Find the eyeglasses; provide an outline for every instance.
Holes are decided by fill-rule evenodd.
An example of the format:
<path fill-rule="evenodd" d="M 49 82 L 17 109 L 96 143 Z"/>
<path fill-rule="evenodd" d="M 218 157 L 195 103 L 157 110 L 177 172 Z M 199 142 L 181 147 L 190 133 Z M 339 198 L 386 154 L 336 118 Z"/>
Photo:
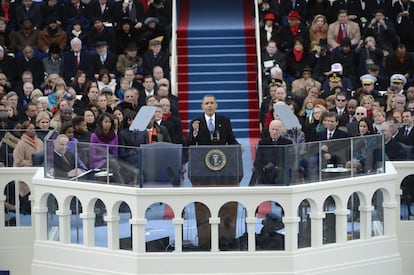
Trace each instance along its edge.
<path fill-rule="evenodd" d="M 347 101 L 345 100 L 347 99 L 336 99 L 336 101 L 343 102 Z"/>
<path fill-rule="evenodd" d="M 365 113 L 358 113 L 357 111 L 356 115 L 365 115 Z"/>
<path fill-rule="evenodd" d="M 368 86 L 373 85 L 373 83 L 364 83 L 363 86 Z"/>

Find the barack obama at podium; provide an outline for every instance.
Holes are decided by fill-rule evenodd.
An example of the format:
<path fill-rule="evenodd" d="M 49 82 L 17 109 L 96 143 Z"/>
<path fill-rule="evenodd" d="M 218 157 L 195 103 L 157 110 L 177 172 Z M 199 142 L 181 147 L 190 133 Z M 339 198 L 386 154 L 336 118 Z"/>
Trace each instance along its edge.
<path fill-rule="evenodd" d="M 216 110 L 218 106 L 216 99 L 213 95 L 207 95 L 203 97 L 201 107 L 204 111 L 204 115 L 200 116 L 192 121 L 189 133 L 187 139 L 187 143 L 189 146 L 194 145 L 230 145 L 239 144 L 234 136 L 231 124 L 230 119 L 222 115 L 216 114 Z"/>
<path fill-rule="evenodd" d="M 234 135 L 230 121 L 228 117 L 217 114 L 216 110 L 218 106 L 216 99 L 213 95 L 204 95 L 201 106 L 204 114 L 192 121 L 189 133 L 187 139 L 187 146 L 202 145 L 216 145 L 220 146 L 225 145 L 235 145 L 239 144 Z M 227 246 L 226 244 L 222 244 L 223 240 L 227 243 L 231 243 L 235 238 L 235 234 L 237 211 L 237 203 L 233 202 L 225 204 L 222 209 L 228 218 L 228 223 L 220 223 L 220 247 Z M 198 203 L 195 203 L 197 225 L 200 250 L 209 250 L 211 247 L 210 239 L 211 233 L 209 223 L 209 214 L 203 206 Z M 192 182 L 193 186 L 215 186 L 214 181 L 210 182 L 208 175 L 200 175 L 203 180 L 202 182 Z M 224 178 L 222 178 L 227 186 L 238 186 L 239 182 L 234 180 L 229 182 Z"/>

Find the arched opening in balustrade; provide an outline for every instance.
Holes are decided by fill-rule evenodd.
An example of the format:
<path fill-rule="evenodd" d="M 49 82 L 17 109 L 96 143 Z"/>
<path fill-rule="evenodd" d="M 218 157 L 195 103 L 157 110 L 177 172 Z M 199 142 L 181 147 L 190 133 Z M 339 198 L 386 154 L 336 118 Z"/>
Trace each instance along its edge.
<path fill-rule="evenodd" d="M 298 238 L 298 248 L 310 247 L 311 245 L 311 219 L 309 215 L 312 209 L 310 203 L 307 199 L 304 199 L 300 204 L 298 208 L 299 225 Z"/>
<path fill-rule="evenodd" d="M 4 208 L 5 210 L 5 220 L 4 222 L 6 227 L 17 226 L 32 226 L 31 215 L 31 202 L 29 198 L 31 191 L 29 187 L 25 182 L 21 181 L 17 181 L 17 186 L 15 181 L 11 181 L 4 187 L 3 193 L 5 196 Z"/>
<path fill-rule="evenodd" d="M 173 247 L 175 239 L 174 230 L 174 226 L 172 220 L 175 215 L 172 207 L 165 203 L 161 202 L 157 202 L 152 204 L 146 209 L 145 216 L 147 222 L 145 226 L 146 248 L 146 252 L 164 252 L 173 251 Z"/>
<path fill-rule="evenodd" d="M 56 212 L 59 208 L 57 199 L 56 198 L 53 194 L 49 194 L 47 200 L 47 209 L 48 207 L 47 216 L 47 238 L 48 240 L 59 241 L 59 218 L 56 214 Z"/>
<path fill-rule="evenodd" d="M 405 177 L 401 183 L 401 187 L 402 193 L 400 197 L 400 219 L 403 220 L 414 220 L 414 175 L 409 175 Z"/>
<path fill-rule="evenodd" d="M 118 228 L 119 232 L 118 231 L 119 237 L 119 245 L 120 249 L 127 250 L 132 250 L 132 226 L 129 221 L 132 217 L 131 210 L 129 206 L 126 202 L 122 202 L 120 205 L 118 210 L 119 220 Z"/>
<path fill-rule="evenodd" d="M 347 204 L 347 208 L 349 212 L 347 216 L 347 240 L 353 240 L 360 239 L 360 213 L 359 209 L 360 205 L 360 198 L 358 192 L 353 192 L 355 193 L 352 193 L 348 200 Z"/>
<path fill-rule="evenodd" d="M 107 214 L 107 210 L 105 205 L 103 201 L 99 199 L 97 199 L 94 205 L 95 221 L 95 225 L 94 229 L 95 235 L 95 246 L 100 247 L 108 247 L 107 227 L 107 223 L 104 219 L 104 218 Z"/>
<path fill-rule="evenodd" d="M 241 204 L 232 200 L 231 202 L 228 202 L 221 207 L 218 213 L 218 217 L 220 218 L 219 231 L 219 249 L 222 251 L 244 251 L 248 249 L 247 234 L 247 226 L 246 221 L 247 211 L 245 207 Z"/>
<path fill-rule="evenodd" d="M 285 246 L 284 230 L 285 226 L 282 220 L 284 215 L 284 211 L 280 204 L 274 201 L 264 201 L 257 207 L 255 217 L 256 215 L 256 250 L 284 250 Z"/>
<path fill-rule="evenodd" d="M 81 218 L 80 215 L 83 211 L 82 210 L 82 205 L 80 199 L 75 196 L 71 198 L 70 205 L 70 209 L 71 213 L 70 218 L 71 243 L 82 244 L 83 244 L 83 223 Z"/>
<path fill-rule="evenodd" d="M 336 241 L 336 214 L 335 216 L 336 204 L 334 198 L 330 195 L 325 201 L 323 205 L 323 210 L 325 214 L 325 218 L 323 220 L 323 244 L 328 244 L 337 242 Z"/>
<path fill-rule="evenodd" d="M 372 205 L 374 208 L 371 214 L 372 228 L 372 236 L 380 236 L 384 235 L 384 210 L 383 206 L 384 200 L 383 192 L 381 190 L 377 190 L 374 194 L 371 201 Z"/>
<path fill-rule="evenodd" d="M 211 217 L 211 213 L 208 207 L 204 204 L 200 202 L 194 202 L 186 205 L 182 212 L 183 223 L 182 232 L 182 251 L 211 251 L 211 226 L 209 220 Z"/>

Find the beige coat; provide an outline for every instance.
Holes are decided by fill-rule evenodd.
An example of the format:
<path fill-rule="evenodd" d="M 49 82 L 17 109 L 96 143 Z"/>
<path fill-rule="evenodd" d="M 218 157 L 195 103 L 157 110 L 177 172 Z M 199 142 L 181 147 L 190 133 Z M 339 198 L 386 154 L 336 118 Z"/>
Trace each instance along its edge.
<path fill-rule="evenodd" d="M 352 45 L 358 45 L 361 39 L 361 34 L 359 26 L 357 23 L 348 20 L 347 25 L 347 36 L 351 41 Z M 327 40 L 329 46 L 334 49 L 341 45 L 336 42 L 340 26 L 340 24 L 337 20 L 336 22 L 330 24 L 328 29 Z"/>
<path fill-rule="evenodd" d="M 35 146 L 25 135 L 22 135 L 21 140 L 17 143 L 16 147 L 13 152 L 13 166 L 16 167 L 31 167 L 33 164 L 32 159 L 32 155 L 36 153 L 39 153 L 43 151 L 43 143 L 40 139 L 36 137 L 36 142 Z"/>

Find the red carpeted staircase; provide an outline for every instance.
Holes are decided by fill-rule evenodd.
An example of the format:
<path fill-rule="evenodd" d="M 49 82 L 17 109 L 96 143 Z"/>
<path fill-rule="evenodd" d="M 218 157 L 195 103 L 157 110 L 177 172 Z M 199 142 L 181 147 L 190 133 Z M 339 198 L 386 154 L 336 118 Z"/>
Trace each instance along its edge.
<path fill-rule="evenodd" d="M 178 87 L 180 115 L 183 122 L 183 128 L 186 133 L 190 121 L 200 115 L 202 111 L 200 106 L 203 96 L 207 94 L 213 94 L 217 99 L 219 106 L 218 113 L 228 116 L 231 120 L 234 132 L 237 138 L 252 138 L 259 137 L 258 98 L 256 81 L 257 77 L 256 66 L 256 44 L 252 13 L 253 4 L 249 1 L 231 0 L 222 1 L 216 0 L 205 1 L 189 0 L 182 0 L 178 2 L 179 11 L 177 49 L 178 59 Z"/>

